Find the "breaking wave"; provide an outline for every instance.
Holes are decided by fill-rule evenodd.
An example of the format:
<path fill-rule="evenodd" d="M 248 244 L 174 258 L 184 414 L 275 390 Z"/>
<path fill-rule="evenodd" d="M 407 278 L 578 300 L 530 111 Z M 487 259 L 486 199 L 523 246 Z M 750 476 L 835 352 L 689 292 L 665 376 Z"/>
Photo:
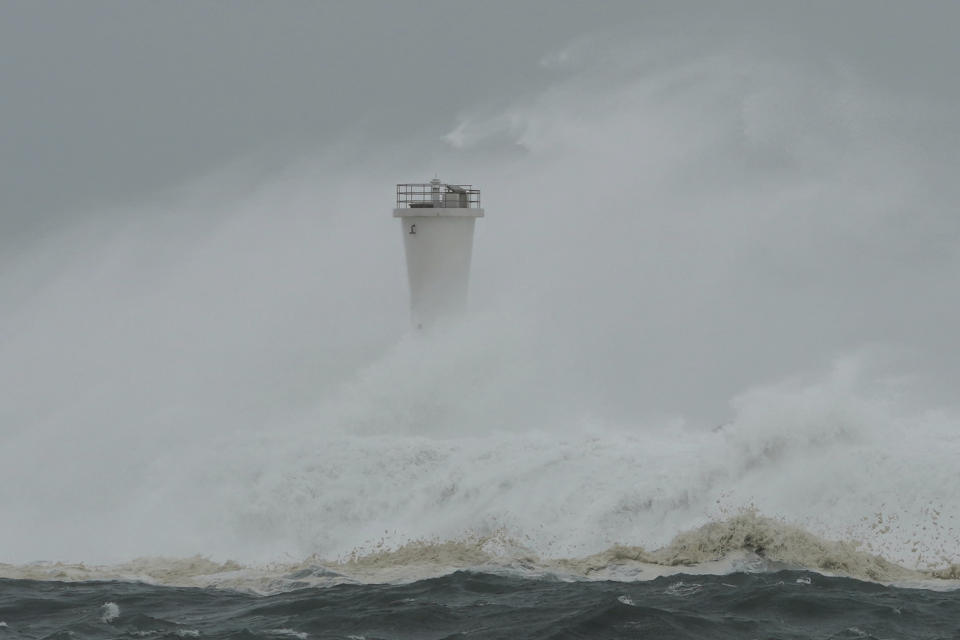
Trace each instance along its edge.
<path fill-rule="evenodd" d="M 956 579 L 960 553 L 956 543 L 960 512 L 956 464 L 960 443 L 955 419 L 947 412 L 916 411 L 892 403 L 886 387 L 872 379 L 867 357 L 847 357 L 822 376 L 754 388 L 735 398 L 732 420 L 710 429 L 652 417 L 647 424 L 620 426 L 577 411 L 573 396 L 550 403 L 525 397 L 542 371 L 528 369 L 535 340 L 514 322 L 498 328 L 494 318 L 481 318 L 442 335 L 406 340 L 326 397 L 313 411 L 275 428 L 196 438 L 188 447 L 168 447 L 127 477 L 123 502 L 85 495 L 86 527 L 70 540 L 48 524 L 26 539 L 20 531 L 38 520 L 66 520 L 73 511 L 46 512 L 42 503 L 8 503 L 5 549 L 24 551 L 31 543 L 43 563 L 26 558 L 4 566 L 2 576 L 65 579 L 137 578 L 164 584 L 205 584 L 268 592 L 298 584 L 411 580 L 464 568 L 561 575 L 573 579 L 643 579 L 674 572 L 721 572 L 795 567 L 884 582 Z M 494 357 L 498 371 L 514 372 L 514 380 L 483 376 Z M 69 550 L 76 559 L 51 557 L 54 548 Z M 185 559 L 126 560 L 154 556 Z"/>
<path fill-rule="evenodd" d="M 180 559 L 142 558 L 129 562 L 103 566 L 45 562 L 22 565 L 0 565 L 0 578 L 70 581 L 125 580 L 167 586 L 213 587 L 267 594 L 308 587 L 379 583 L 406 583 L 445 575 L 463 570 L 570 581 L 595 580 L 640 581 L 678 574 L 690 575 L 771 572 L 787 569 L 811 570 L 830 575 L 939 590 L 960 588 L 960 564 L 937 570 L 910 569 L 863 550 L 858 543 L 826 540 L 797 527 L 748 512 L 677 535 L 667 546 L 648 551 L 638 546 L 614 546 L 601 552 L 578 558 L 543 558 L 501 533 L 452 541 L 414 541 L 393 549 L 379 549 L 366 553 L 356 551 L 347 557 L 329 561 L 315 555 L 298 562 L 246 565 L 231 561 L 219 563 L 200 556 Z"/>

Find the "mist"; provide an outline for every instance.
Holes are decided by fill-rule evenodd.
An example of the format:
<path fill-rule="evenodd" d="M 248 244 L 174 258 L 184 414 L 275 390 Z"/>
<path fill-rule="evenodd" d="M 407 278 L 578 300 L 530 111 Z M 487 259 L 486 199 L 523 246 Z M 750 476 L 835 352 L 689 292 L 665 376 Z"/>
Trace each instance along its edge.
<path fill-rule="evenodd" d="M 261 560 L 342 552 L 385 535 L 393 542 L 505 527 L 533 536 L 537 549 L 574 554 L 621 542 L 665 543 L 678 530 L 717 516 L 717 497 L 731 510 L 746 504 L 834 533 L 851 531 L 827 486 L 804 485 L 801 469 L 821 464 L 820 473 L 916 518 L 885 548 L 895 558 L 922 522 L 916 504 L 951 504 L 949 458 L 922 489 L 934 448 L 949 455 L 960 369 L 954 346 L 960 311 L 955 292 L 960 256 L 960 219 L 956 215 L 956 92 L 949 76 L 928 92 L 879 73 L 864 47 L 775 46 L 777 29 L 743 41 L 743 26 L 707 37 L 669 11 L 651 22 L 572 35 L 519 62 L 538 80 L 438 108 L 429 123 L 383 137 L 363 132 L 362 118 L 314 145 L 288 145 L 289 155 L 254 147 L 163 188 L 131 192 L 118 181 L 114 203 L 59 210 L 29 241 L 5 245 L 0 276 L 0 501 L 4 514 L 0 560 L 119 560 L 140 555 L 208 554 Z M 390 214 L 394 184 L 434 177 L 479 186 L 487 214 L 476 226 L 469 317 L 436 335 L 410 333 L 400 229 Z M 864 469 L 843 476 L 851 446 L 872 461 L 890 460 L 889 437 L 912 428 L 918 439 L 898 462 L 910 489 L 878 488 Z M 523 482 L 543 506 L 523 516 Z M 924 548 L 954 558 L 957 552 L 937 536 Z M 566 474 L 534 474 L 573 458 Z M 462 489 L 467 497 L 454 506 L 444 498 Z M 546 538 L 531 534 L 540 524 L 554 527 Z"/>

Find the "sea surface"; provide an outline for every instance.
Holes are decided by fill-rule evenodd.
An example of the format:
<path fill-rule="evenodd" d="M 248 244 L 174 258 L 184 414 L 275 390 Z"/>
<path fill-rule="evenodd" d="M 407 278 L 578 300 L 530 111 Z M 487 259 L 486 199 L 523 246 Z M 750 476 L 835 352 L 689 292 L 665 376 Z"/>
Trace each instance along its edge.
<path fill-rule="evenodd" d="M 118 581 L 68 582 L 0 579 L 0 638 L 341 638 L 346 639 L 543 638 L 960 638 L 960 592 L 902 588 L 808 572 L 787 570 L 768 573 L 735 573 L 727 575 L 675 575 L 642 582 L 568 581 L 465 571 L 405 584 L 341 584 L 329 587 L 308 587 L 265 596 L 212 588 L 179 588 Z"/>

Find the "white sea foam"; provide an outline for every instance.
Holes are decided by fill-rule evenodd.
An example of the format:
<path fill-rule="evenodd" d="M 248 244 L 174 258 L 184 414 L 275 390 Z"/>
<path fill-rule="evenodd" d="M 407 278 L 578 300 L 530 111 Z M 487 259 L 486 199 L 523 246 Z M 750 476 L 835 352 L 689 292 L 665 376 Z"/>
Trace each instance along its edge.
<path fill-rule="evenodd" d="M 683 581 L 679 581 L 670 585 L 665 589 L 664 593 L 668 595 L 679 597 L 685 597 L 696 594 L 703 589 L 703 585 L 698 583 L 687 583 Z"/>
<path fill-rule="evenodd" d="M 112 623 L 120 616 L 120 607 L 115 603 L 111 602 L 107 602 L 101 606 L 101 621 L 105 623 Z"/>
<path fill-rule="evenodd" d="M 273 635 L 298 638 L 300 640 L 306 640 L 309 635 L 305 632 L 301 632 L 288 628 L 283 628 L 279 629 L 269 629 L 264 632 Z"/>

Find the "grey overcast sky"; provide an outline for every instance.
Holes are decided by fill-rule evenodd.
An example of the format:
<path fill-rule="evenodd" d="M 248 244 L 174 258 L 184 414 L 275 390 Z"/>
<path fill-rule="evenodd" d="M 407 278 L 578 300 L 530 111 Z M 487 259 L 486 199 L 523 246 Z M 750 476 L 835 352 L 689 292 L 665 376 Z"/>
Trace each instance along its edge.
<path fill-rule="evenodd" d="M 897 92 L 926 94 L 956 103 L 960 87 L 956 30 L 960 17 L 959 3 L 862 1 L 833 2 L 545 1 L 252 1 L 4 0 L 0 5 L 0 215 L 5 245 L 25 234 L 32 236 L 86 210 L 138 200 L 241 158 L 256 156 L 267 166 L 313 151 L 350 132 L 371 144 L 449 129 L 457 113 L 475 104 L 504 102 L 539 89 L 554 79 L 540 59 L 580 37 L 683 40 L 684 47 L 742 46 L 768 52 L 793 50 L 792 55 L 823 64 L 838 60 Z"/>
<path fill-rule="evenodd" d="M 459 109 L 478 100 L 504 96 L 543 79 L 536 61 L 546 50 L 584 32 L 615 24 L 630 3 L 613 4 L 602 13 L 585 5 L 441 2 L 168 2 L 146 1 L 37 2 L 16 0 L 0 6 L 0 72 L 2 127 L 0 186 L 6 233 L 41 224 L 51 215 L 139 197 L 192 178 L 247 154 L 271 154 L 279 161 L 311 151 L 352 129 L 371 139 L 404 136 L 424 127 L 447 127 Z"/>

